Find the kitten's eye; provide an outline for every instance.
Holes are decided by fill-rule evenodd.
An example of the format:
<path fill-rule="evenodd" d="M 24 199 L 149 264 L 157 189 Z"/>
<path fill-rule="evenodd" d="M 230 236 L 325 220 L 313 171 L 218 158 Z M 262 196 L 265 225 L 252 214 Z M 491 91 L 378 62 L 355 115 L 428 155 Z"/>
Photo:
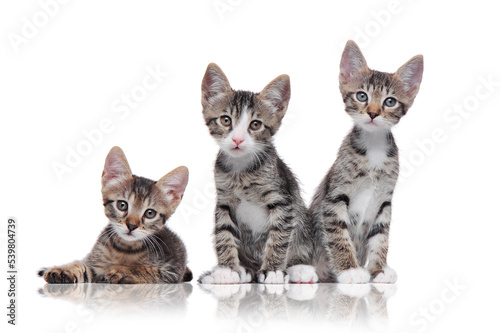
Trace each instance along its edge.
<path fill-rule="evenodd" d="M 230 126 L 231 124 L 231 118 L 228 116 L 221 116 L 220 119 L 222 125 L 225 126 Z"/>
<path fill-rule="evenodd" d="M 397 99 L 393 98 L 390 97 L 385 99 L 384 104 L 385 105 L 389 107 L 391 107 L 395 106 L 396 102 L 396 100 Z"/>
<path fill-rule="evenodd" d="M 250 129 L 255 130 L 259 130 L 261 128 L 262 124 L 262 122 L 257 120 L 253 120 L 255 121 L 252 121 L 250 125 Z"/>
<path fill-rule="evenodd" d="M 157 214 L 155 210 L 151 209 L 149 209 L 144 213 L 144 217 L 148 218 L 149 219 L 154 218 L 156 215 Z"/>
<path fill-rule="evenodd" d="M 117 209 L 121 211 L 127 211 L 128 209 L 128 205 L 126 201 L 119 200 L 118 202 L 117 200 Z"/>
<path fill-rule="evenodd" d="M 366 93 L 362 92 L 358 92 L 356 95 L 356 97 L 358 100 L 358 101 L 362 102 L 366 102 L 368 99 L 368 97 Z"/>

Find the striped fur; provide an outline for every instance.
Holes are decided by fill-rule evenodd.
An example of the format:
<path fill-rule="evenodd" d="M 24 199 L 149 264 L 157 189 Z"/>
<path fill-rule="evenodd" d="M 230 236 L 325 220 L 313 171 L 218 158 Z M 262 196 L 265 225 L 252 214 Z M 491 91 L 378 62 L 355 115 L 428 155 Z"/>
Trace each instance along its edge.
<path fill-rule="evenodd" d="M 214 236 L 218 265 L 214 270 L 203 275 L 198 280 L 202 283 L 242 283 L 256 281 L 267 283 L 282 283 L 288 281 L 285 271 L 288 266 L 309 263 L 312 253 L 312 243 L 304 241 L 310 238 L 310 231 L 307 221 L 307 210 L 301 197 L 298 183 L 294 175 L 278 155 L 271 139 L 278 129 L 285 113 L 290 95 L 290 85 L 288 76 L 284 75 L 278 77 L 259 93 L 232 90 L 227 79 L 221 69 L 216 64 L 209 64 L 202 85 L 202 95 L 203 115 L 210 132 L 221 148 L 215 163 L 215 181 L 217 192 Z M 252 126 L 256 120 L 259 124 L 258 128 Z"/>
<path fill-rule="evenodd" d="M 369 69 L 361 52 L 355 42 L 349 41 L 343 53 L 340 69 L 340 88 L 347 112 L 354 119 L 354 126 L 343 142 L 338 153 L 337 159 L 316 191 L 310 210 L 314 226 L 315 239 L 321 240 L 315 248 L 315 262 L 320 281 L 335 281 L 343 283 L 364 283 L 370 280 L 374 282 L 395 282 L 396 275 L 387 265 L 388 240 L 391 219 L 392 197 L 399 171 L 398 150 L 391 132 L 391 127 L 399 122 L 400 118 L 405 115 L 417 94 L 422 76 L 423 66 L 423 56 L 414 57 L 393 74 L 383 73 Z"/>
<path fill-rule="evenodd" d="M 83 259 L 64 265 L 41 270 L 39 274 L 49 283 L 86 283 L 94 282 L 134 284 L 159 283 L 175 283 L 192 280 L 192 273 L 186 266 L 187 256 L 185 246 L 177 235 L 167 228 L 165 223 L 174 212 L 182 197 L 187 182 L 188 174 L 187 168 L 179 167 L 157 181 L 151 180 L 133 175 L 124 154 L 119 147 L 114 147 L 107 156 L 102 178 L 102 191 L 105 213 L 110 222 L 101 233 L 90 253 Z"/>

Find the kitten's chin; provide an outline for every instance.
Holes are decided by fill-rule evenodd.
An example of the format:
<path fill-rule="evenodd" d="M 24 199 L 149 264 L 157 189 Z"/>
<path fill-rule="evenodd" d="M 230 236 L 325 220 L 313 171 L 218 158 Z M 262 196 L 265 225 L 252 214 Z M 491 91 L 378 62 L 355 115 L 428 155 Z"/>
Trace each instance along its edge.
<path fill-rule="evenodd" d="M 240 159 L 238 158 L 243 158 L 249 154 L 249 150 L 248 150 L 244 148 L 224 148 L 222 149 L 225 154 L 230 157 Z"/>
<path fill-rule="evenodd" d="M 133 242 L 142 241 L 143 237 L 135 232 L 130 232 L 127 230 L 116 230 L 116 233 L 119 238 L 127 242 Z"/>
<path fill-rule="evenodd" d="M 365 130 L 370 132 L 385 131 L 389 130 L 391 128 L 387 124 L 376 121 L 364 120 L 359 120 L 355 122 L 357 126 L 358 126 Z"/>
<path fill-rule="evenodd" d="M 124 233 L 126 234 L 119 234 L 119 237 L 123 240 L 129 242 L 133 242 L 140 241 L 142 238 L 135 236 L 137 235 L 130 234 Z"/>

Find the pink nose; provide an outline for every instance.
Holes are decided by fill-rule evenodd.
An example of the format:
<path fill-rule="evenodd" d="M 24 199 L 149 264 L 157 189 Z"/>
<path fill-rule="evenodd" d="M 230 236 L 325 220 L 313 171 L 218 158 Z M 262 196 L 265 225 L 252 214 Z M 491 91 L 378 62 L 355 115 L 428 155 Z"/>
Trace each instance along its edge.
<path fill-rule="evenodd" d="M 232 138 L 233 142 L 237 145 L 235 146 L 239 146 L 243 141 L 244 143 L 244 139 L 234 138 Z"/>

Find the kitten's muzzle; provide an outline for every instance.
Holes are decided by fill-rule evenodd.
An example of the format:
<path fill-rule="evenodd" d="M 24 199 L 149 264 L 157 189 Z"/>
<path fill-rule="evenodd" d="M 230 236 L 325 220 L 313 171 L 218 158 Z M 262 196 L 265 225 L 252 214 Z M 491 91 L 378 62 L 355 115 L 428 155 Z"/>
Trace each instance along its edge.
<path fill-rule="evenodd" d="M 368 113 L 369 117 L 373 120 L 374 119 L 378 116 L 379 116 L 379 113 L 369 111 Z"/>

